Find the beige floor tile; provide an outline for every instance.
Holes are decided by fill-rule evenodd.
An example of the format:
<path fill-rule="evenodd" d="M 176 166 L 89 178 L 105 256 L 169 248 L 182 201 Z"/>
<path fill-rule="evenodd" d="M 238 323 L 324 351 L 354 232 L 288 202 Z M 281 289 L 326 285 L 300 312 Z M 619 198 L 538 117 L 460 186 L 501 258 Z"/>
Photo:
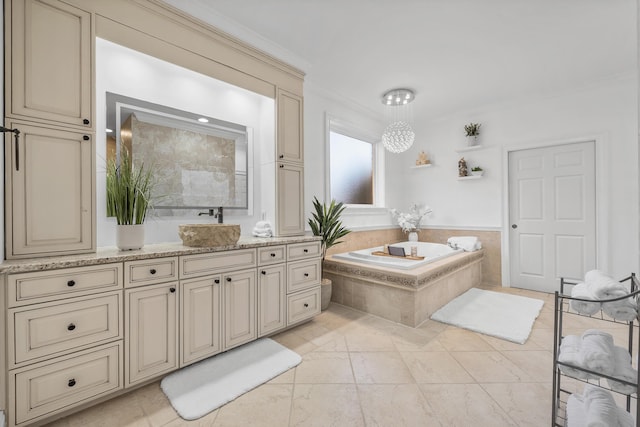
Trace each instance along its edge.
<path fill-rule="evenodd" d="M 303 355 L 310 352 L 315 350 L 317 346 L 301 337 L 296 334 L 292 330 L 270 337 L 275 341 L 282 345 L 299 354 Z"/>
<path fill-rule="evenodd" d="M 517 383 L 510 383 L 494 384 L 481 384 L 482 388 L 496 401 L 517 424 L 522 427 L 534 427 L 551 425 L 552 388 L 550 383 L 545 384 Z"/>
<path fill-rule="evenodd" d="M 366 425 L 371 426 L 389 427 L 416 426 L 436 426 L 441 425 L 416 384 L 400 384 L 398 385 L 358 385 L 358 392 Z"/>
<path fill-rule="evenodd" d="M 268 382 L 268 384 L 291 384 L 295 382 L 296 367 L 294 367 L 277 376 Z"/>
<path fill-rule="evenodd" d="M 453 352 L 452 355 L 477 382 L 484 383 L 531 382 L 536 379 L 517 366 L 502 354 L 494 351 L 495 352 Z"/>
<path fill-rule="evenodd" d="M 401 356 L 398 352 L 352 352 L 350 355 L 355 378 L 357 384 L 402 384 L 415 382 L 410 372 Z"/>
<path fill-rule="evenodd" d="M 325 383 L 332 383 L 336 384 L 343 383 L 354 383 L 354 377 L 351 366 L 351 361 L 348 353 L 344 352 L 315 352 L 304 355 L 302 361 L 297 367 L 295 379 L 295 384 L 306 383 L 314 383 L 318 384 Z"/>
<path fill-rule="evenodd" d="M 525 350 L 544 350 L 544 348 L 534 340 L 530 336 L 524 344 L 521 344 L 490 336 L 482 334 L 479 334 L 479 337 L 488 343 L 492 347 L 497 350 L 501 351 L 518 350 L 518 351 Z"/>
<path fill-rule="evenodd" d="M 356 388 L 356 386 L 351 384 L 346 385 L 328 384 L 299 384 L 294 387 L 293 400 L 291 409 L 290 426 L 312 427 L 341 426 L 359 427 L 365 425 Z"/>
<path fill-rule="evenodd" d="M 541 349 L 549 350 L 553 350 L 554 330 L 547 328 L 534 328 L 531 333 L 527 342 L 531 341 L 537 345 Z"/>
<path fill-rule="evenodd" d="M 419 386 L 437 418 L 443 426 L 452 427 L 467 427 L 471 426 L 478 427 L 508 427 L 517 425 L 497 403 L 477 384 L 444 384 L 440 385 L 430 384 L 420 384 Z"/>
<path fill-rule="evenodd" d="M 495 350 L 494 348 L 479 336 L 479 334 L 466 330 L 453 327 L 445 330 L 438 335 L 437 340 L 444 346 L 446 350 L 453 352 L 454 351 L 488 351 Z"/>
<path fill-rule="evenodd" d="M 380 332 L 367 329 L 357 328 L 346 333 L 345 336 L 348 350 L 351 352 L 369 351 L 382 351 L 380 352 L 397 351 L 391 335 Z"/>
<path fill-rule="evenodd" d="M 163 425 L 179 417 L 178 415 L 172 407 L 168 399 L 160 387 L 160 382 L 156 382 L 143 387 L 137 391 L 135 395 L 140 405 L 151 425 Z"/>
<path fill-rule="evenodd" d="M 532 378 L 531 382 L 550 384 L 552 380 L 553 368 L 553 353 L 549 351 L 505 351 L 501 353 L 513 363 L 526 373 Z"/>
<path fill-rule="evenodd" d="M 260 426 L 270 427 L 273 426 L 286 426 L 289 422 L 289 412 L 291 405 L 293 393 L 293 385 L 276 384 L 267 384 L 259 387 L 244 394 L 235 400 L 225 405 L 218 410 L 218 415 L 212 425 L 213 427 Z"/>
<path fill-rule="evenodd" d="M 68 417 L 68 421 L 67 426 L 72 427 L 110 427 L 114 426 L 131 427 L 149 427 L 150 425 L 142 408 L 138 403 L 137 395 L 131 395 L 127 394 L 113 399 L 99 405 L 90 408 L 72 416 Z"/>
<path fill-rule="evenodd" d="M 448 352 L 403 352 L 401 354 L 409 370 L 417 383 L 469 383 L 475 381 L 467 372 Z"/>

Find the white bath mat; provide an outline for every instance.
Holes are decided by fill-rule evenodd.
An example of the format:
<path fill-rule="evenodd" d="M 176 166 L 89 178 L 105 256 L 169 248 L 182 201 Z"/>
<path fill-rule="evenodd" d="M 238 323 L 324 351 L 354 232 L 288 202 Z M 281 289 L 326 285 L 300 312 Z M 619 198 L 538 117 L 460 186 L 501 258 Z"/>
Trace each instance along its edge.
<path fill-rule="evenodd" d="M 482 290 L 473 288 L 454 299 L 434 313 L 430 319 L 517 343 L 524 344 L 528 338 L 535 320 L 539 314 L 544 302 L 537 299 L 502 293 Z"/>
<path fill-rule="evenodd" d="M 161 387 L 174 408 L 183 419 L 190 420 L 199 418 L 238 397 L 244 393 L 266 382 L 300 363 L 301 357 L 296 353 L 284 347 L 271 339 L 264 338 L 220 354 L 177 371 L 165 377 L 161 382 Z"/>

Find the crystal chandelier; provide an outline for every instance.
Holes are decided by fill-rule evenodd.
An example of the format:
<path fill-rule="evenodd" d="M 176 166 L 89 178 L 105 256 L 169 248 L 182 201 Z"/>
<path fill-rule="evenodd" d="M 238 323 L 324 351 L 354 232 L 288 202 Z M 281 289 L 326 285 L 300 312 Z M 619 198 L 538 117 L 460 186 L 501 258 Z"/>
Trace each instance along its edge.
<path fill-rule="evenodd" d="M 415 134 L 410 124 L 412 117 L 412 112 L 410 104 L 415 98 L 414 92 L 408 89 L 392 89 L 384 94 L 382 98 L 382 102 L 386 107 L 387 126 L 384 131 L 382 137 L 383 146 L 389 151 L 393 153 L 398 153 L 403 152 L 412 146 L 415 139 Z"/>

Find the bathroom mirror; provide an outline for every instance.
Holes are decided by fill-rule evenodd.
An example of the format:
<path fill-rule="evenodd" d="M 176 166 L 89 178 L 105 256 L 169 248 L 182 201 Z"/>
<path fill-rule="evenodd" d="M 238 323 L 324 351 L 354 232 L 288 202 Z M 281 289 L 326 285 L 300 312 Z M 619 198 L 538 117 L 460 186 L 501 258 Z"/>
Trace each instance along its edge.
<path fill-rule="evenodd" d="M 155 181 L 153 206 L 159 216 L 177 216 L 194 215 L 193 210 L 205 211 L 211 208 L 222 206 L 226 209 L 248 209 L 248 194 L 250 147 L 250 131 L 244 126 L 113 93 L 106 92 L 107 161 L 118 158 L 121 148 L 125 147 L 132 155 L 134 165 L 143 163 L 154 168 Z"/>

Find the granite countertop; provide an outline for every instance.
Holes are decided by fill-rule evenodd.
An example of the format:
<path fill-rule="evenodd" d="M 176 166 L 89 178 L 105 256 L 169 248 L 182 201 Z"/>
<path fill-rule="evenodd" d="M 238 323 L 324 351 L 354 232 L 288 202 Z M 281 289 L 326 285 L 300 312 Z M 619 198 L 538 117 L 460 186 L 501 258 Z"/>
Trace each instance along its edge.
<path fill-rule="evenodd" d="M 115 247 L 99 247 L 95 253 L 78 254 L 53 257 L 32 258 L 17 260 L 5 260 L 0 265 L 0 274 L 37 271 L 73 267 L 96 265 L 118 262 L 175 256 L 210 253 L 229 250 L 244 249 L 321 240 L 320 236 L 295 236 L 291 237 L 275 237 L 269 238 L 241 237 L 236 245 L 213 247 L 188 247 L 179 242 L 154 244 L 145 245 L 141 250 L 121 251 Z"/>

